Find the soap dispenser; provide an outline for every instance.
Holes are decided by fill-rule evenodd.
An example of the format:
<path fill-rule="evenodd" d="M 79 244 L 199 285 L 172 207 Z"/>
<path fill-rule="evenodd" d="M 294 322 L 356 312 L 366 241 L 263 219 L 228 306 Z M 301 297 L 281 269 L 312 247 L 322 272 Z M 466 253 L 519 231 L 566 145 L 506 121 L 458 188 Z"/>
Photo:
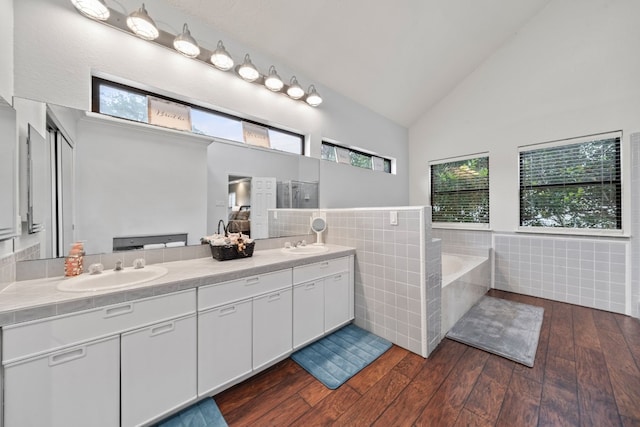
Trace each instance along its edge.
<path fill-rule="evenodd" d="M 72 245 L 68 255 L 65 260 L 65 277 L 73 277 L 82 274 L 83 268 L 84 246 L 82 242 L 77 242 Z"/>

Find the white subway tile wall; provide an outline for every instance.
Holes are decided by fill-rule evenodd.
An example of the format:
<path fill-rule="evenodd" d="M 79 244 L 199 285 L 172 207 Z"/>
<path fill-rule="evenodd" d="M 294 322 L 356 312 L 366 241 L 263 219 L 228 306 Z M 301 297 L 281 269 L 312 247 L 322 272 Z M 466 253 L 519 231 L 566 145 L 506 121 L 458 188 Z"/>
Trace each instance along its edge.
<path fill-rule="evenodd" d="M 11 254 L 0 258 L 0 291 L 10 284 L 15 281 L 16 277 L 16 265 L 15 254 Z"/>
<path fill-rule="evenodd" d="M 425 356 L 434 349 L 439 339 L 439 325 L 428 326 L 428 319 L 422 317 L 427 303 L 423 283 L 430 283 L 426 273 L 427 257 L 424 241 L 431 242 L 430 218 L 425 218 L 425 208 L 417 207 L 409 209 L 381 209 L 327 210 L 327 229 L 325 236 L 327 243 L 356 247 L 355 296 L 355 306 L 356 324 L 413 352 Z M 398 225 L 390 225 L 390 211 L 396 210 L 398 217 Z M 440 301 L 430 304 L 439 310 Z M 439 315 L 433 315 L 432 322 L 437 317 L 439 323 Z"/>
<path fill-rule="evenodd" d="M 40 244 L 38 243 L 18 250 L 14 253 L 6 256 L 0 259 L 0 290 L 2 290 L 15 281 L 19 275 L 19 262 L 22 261 L 37 260 L 40 256 Z M 41 268 L 46 268 L 46 264 L 44 262 Z"/>
<path fill-rule="evenodd" d="M 494 286 L 498 289 L 560 301 L 620 313 L 625 313 L 626 293 L 626 255 L 630 245 L 625 241 L 571 237 L 532 236 L 494 233 L 495 255 Z"/>
<path fill-rule="evenodd" d="M 640 133 L 634 133 L 630 135 L 631 161 L 631 188 L 633 193 L 631 199 L 631 208 L 632 212 L 631 217 L 631 251 L 634 261 L 631 262 L 631 315 L 637 318 L 640 317 L 640 261 L 640 222 L 640 141 Z"/>
<path fill-rule="evenodd" d="M 441 239 L 429 239 L 427 246 L 427 262 L 426 305 L 427 303 L 426 311 L 427 317 L 426 321 L 427 337 L 427 354 L 430 354 L 435 349 L 442 339 L 441 331 L 442 309 L 442 285 L 441 287 L 442 274 Z M 427 209 L 425 217 L 429 217 L 430 222 L 430 210 Z"/>
<path fill-rule="evenodd" d="M 313 213 L 318 211 L 315 209 L 311 210 L 307 209 L 280 209 L 276 210 L 270 210 L 268 216 L 268 220 L 269 238 L 276 238 L 282 236 L 289 236 L 296 235 L 311 234 L 310 223 L 310 219 Z M 315 234 L 313 236 L 315 240 Z"/>

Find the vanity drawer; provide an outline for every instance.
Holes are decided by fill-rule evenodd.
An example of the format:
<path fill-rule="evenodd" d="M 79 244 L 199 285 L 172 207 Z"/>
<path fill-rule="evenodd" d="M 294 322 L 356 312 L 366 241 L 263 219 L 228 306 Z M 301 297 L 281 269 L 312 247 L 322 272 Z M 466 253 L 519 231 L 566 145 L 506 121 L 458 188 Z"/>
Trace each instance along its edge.
<path fill-rule="evenodd" d="M 3 328 L 2 362 L 5 364 L 14 360 L 42 353 L 66 346 L 115 334 L 157 322 L 195 313 L 196 303 L 196 292 L 194 288 L 185 291 L 123 303 L 46 319 L 11 325 Z"/>
<path fill-rule="evenodd" d="M 221 283 L 203 286 L 198 289 L 198 310 L 203 310 L 231 302 L 240 300 L 280 289 L 284 287 L 292 285 L 292 273 L 291 269 L 287 269 L 274 272 Z"/>
<path fill-rule="evenodd" d="M 343 257 L 293 268 L 293 280 L 294 284 L 302 283 L 333 275 L 334 274 L 341 273 L 349 270 L 349 257 Z"/>

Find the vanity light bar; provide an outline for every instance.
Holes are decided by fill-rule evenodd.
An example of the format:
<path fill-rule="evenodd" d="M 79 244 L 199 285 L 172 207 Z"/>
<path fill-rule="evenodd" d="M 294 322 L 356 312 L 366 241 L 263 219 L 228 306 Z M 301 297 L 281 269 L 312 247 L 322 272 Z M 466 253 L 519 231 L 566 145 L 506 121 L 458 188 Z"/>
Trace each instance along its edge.
<path fill-rule="evenodd" d="M 198 45 L 188 31 L 187 24 L 183 25 L 183 33 L 176 35 L 156 28 L 158 35 L 154 38 L 143 38 L 148 41 L 193 58 L 209 66 L 224 72 L 233 70 L 238 77 L 248 82 L 260 85 L 275 93 L 280 93 L 294 100 L 302 101 L 311 106 L 316 107 L 323 102 L 314 85 L 310 86 L 308 92 L 304 92 L 293 75 L 289 84 L 283 82 L 275 71 L 275 67 L 271 66 L 268 75 L 261 74 L 249 60 L 248 62 L 256 70 L 258 75 L 251 78 L 243 77 L 241 70 L 250 56 L 245 54 L 245 62 L 233 68 L 233 61 L 229 55 L 230 68 L 215 65 L 211 63 L 213 53 L 226 52 L 220 40 L 216 49 L 212 51 Z M 108 12 L 101 15 L 100 19 L 91 17 L 81 10 L 76 3 L 83 3 L 76 0 L 70 0 L 79 12 L 93 20 L 124 32 L 131 35 L 136 36 L 132 29 L 126 24 L 131 15 L 127 16 L 105 5 Z M 194 45 L 199 48 L 199 53 L 195 54 L 195 48 L 192 56 L 178 50 L 175 44 L 176 40 L 182 40 L 188 38 L 192 40 Z M 147 12 L 144 6 L 136 13 Z M 103 6 L 104 0 L 97 0 Z M 275 82 L 276 77 L 282 84 Z M 105 14 L 108 18 L 104 19 Z"/>

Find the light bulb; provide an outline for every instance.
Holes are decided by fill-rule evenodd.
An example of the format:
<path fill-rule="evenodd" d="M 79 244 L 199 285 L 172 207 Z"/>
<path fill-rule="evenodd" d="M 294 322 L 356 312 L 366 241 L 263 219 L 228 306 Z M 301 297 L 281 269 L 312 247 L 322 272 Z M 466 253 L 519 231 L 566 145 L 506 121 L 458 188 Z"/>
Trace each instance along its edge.
<path fill-rule="evenodd" d="M 323 100 L 317 92 L 314 85 L 309 86 L 308 94 L 306 100 L 307 103 L 312 106 L 315 107 L 319 105 L 323 102 Z"/>
<path fill-rule="evenodd" d="M 251 61 L 249 54 L 246 54 L 244 60 L 243 64 L 239 67 L 238 72 L 241 77 L 245 80 L 251 82 L 255 81 L 259 78 L 260 74 L 256 68 Z"/>
<path fill-rule="evenodd" d="M 195 39 L 192 37 L 190 32 L 186 23 L 185 23 L 183 27 L 183 32 L 177 36 L 174 40 L 173 45 L 176 50 L 189 58 L 193 58 L 197 57 L 200 53 L 200 49 Z"/>
<path fill-rule="evenodd" d="M 293 99 L 299 99 L 303 97 L 305 93 L 301 86 L 299 84 L 295 76 L 293 76 L 290 81 L 289 87 L 288 87 L 287 91 L 287 95 Z"/>
<path fill-rule="evenodd" d="M 110 16 L 110 12 L 103 0 L 71 0 L 71 2 L 76 8 L 79 11 L 84 15 L 90 18 L 103 21 L 107 20 Z"/>
<path fill-rule="evenodd" d="M 143 3 L 140 9 L 131 13 L 127 18 L 126 22 L 131 31 L 139 37 L 148 40 L 154 40 L 159 36 L 159 32 L 154 22 L 148 14 Z"/>
<path fill-rule="evenodd" d="M 220 70 L 227 71 L 234 67 L 234 62 L 232 58 L 225 48 L 221 40 L 218 42 L 216 50 L 212 54 L 210 59 L 213 65 Z"/>
<path fill-rule="evenodd" d="M 270 90 L 275 92 L 279 91 L 283 88 L 284 84 L 283 82 L 277 73 L 275 67 L 272 65 L 269 70 L 269 73 L 264 82 L 265 86 Z"/>

